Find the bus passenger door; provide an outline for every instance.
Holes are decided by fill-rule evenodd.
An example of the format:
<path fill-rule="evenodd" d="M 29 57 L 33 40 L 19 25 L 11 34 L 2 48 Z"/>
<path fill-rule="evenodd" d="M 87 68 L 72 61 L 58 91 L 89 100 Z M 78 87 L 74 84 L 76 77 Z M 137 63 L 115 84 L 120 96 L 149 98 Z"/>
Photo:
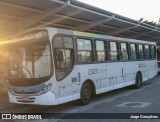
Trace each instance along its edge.
<path fill-rule="evenodd" d="M 57 83 L 59 86 L 59 102 L 62 103 L 66 102 L 74 100 L 73 99 L 73 91 L 72 86 L 73 82 L 77 82 L 77 70 L 74 65 L 74 52 L 73 39 L 72 37 L 64 36 L 57 36 L 54 40 L 53 45 L 54 51 L 53 49 L 54 57 L 55 71 L 57 82 Z"/>

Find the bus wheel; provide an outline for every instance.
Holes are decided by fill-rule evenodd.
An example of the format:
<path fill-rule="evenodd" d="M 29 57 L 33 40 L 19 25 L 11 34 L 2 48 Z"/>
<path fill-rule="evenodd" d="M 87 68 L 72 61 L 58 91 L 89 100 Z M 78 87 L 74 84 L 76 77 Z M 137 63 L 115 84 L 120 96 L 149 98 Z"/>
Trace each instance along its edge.
<path fill-rule="evenodd" d="M 142 83 L 142 77 L 140 73 L 137 73 L 135 80 L 135 83 L 134 88 L 138 89 L 139 88 L 141 87 Z"/>
<path fill-rule="evenodd" d="M 80 100 L 81 104 L 85 105 L 90 103 L 92 96 L 92 89 L 90 83 L 86 82 L 87 83 L 84 83 L 81 89 L 81 99 Z"/>

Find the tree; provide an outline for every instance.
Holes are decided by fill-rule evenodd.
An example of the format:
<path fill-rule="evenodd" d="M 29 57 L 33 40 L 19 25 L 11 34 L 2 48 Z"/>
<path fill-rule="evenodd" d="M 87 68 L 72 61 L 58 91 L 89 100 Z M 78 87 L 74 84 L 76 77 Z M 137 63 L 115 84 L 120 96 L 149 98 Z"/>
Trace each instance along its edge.
<path fill-rule="evenodd" d="M 151 21 L 145 20 L 142 18 L 140 18 L 139 22 L 140 20 L 140 22 L 148 24 L 152 26 L 160 28 L 160 17 L 158 21 L 158 22 Z"/>

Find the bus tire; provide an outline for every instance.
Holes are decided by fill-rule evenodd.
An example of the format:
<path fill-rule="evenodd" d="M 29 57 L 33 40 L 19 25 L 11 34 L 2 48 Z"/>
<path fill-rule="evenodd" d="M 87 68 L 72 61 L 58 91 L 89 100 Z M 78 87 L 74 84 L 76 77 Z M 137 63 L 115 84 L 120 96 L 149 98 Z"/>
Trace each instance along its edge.
<path fill-rule="evenodd" d="M 141 73 L 138 72 L 136 75 L 134 88 L 138 89 L 139 88 L 142 86 L 142 77 Z"/>
<path fill-rule="evenodd" d="M 89 82 L 85 82 L 82 87 L 81 90 L 81 97 L 80 101 L 82 105 L 86 105 L 90 103 L 92 96 L 92 88 L 90 83 Z"/>

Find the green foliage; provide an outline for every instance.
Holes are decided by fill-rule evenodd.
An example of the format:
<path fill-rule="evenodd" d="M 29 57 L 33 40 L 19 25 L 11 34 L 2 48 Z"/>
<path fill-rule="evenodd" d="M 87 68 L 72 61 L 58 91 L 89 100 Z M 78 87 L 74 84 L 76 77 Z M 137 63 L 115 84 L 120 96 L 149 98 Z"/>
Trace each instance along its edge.
<path fill-rule="evenodd" d="M 150 25 L 156 27 L 160 28 L 160 17 L 158 22 L 157 22 L 145 20 L 142 18 L 141 17 L 139 21 Z"/>

